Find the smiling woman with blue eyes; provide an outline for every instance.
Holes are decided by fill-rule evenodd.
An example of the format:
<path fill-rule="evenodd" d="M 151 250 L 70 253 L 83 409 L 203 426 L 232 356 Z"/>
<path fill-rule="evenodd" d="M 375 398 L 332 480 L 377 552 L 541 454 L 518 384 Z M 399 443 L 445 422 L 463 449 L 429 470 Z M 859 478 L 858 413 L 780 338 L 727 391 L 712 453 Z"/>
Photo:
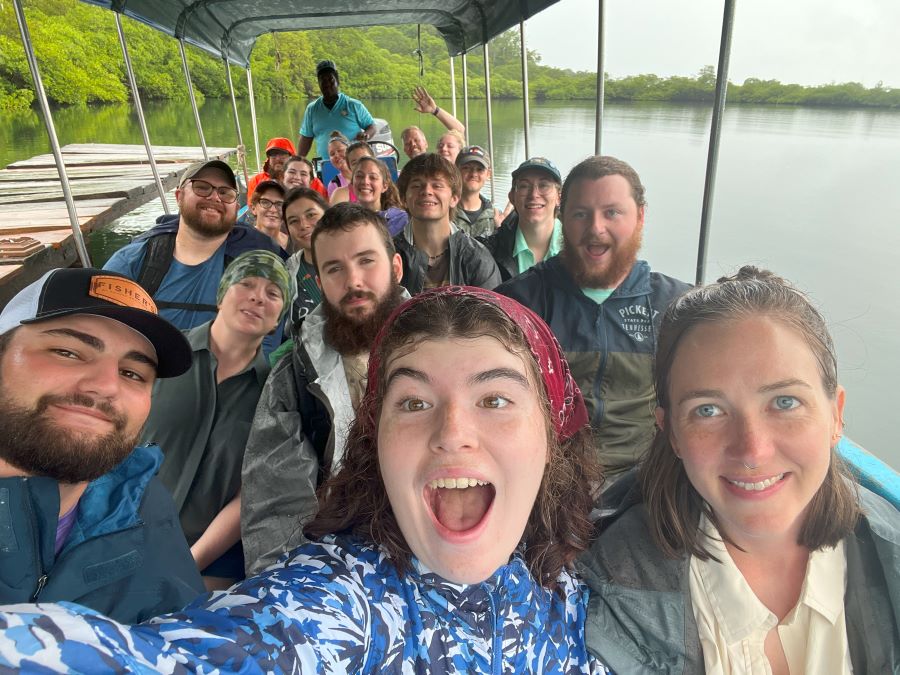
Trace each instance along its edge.
<path fill-rule="evenodd" d="M 900 603 L 900 519 L 894 506 L 854 482 L 835 450 L 842 434 L 845 391 L 838 383 L 834 350 L 824 320 L 805 295 L 771 273 L 744 266 L 736 275 L 687 292 L 668 307 L 660 328 L 655 372 L 657 434 L 637 474 L 604 494 L 605 506 L 618 502 L 617 511 L 602 521 L 602 534 L 578 566 L 591 589 L 587 626 L 587 647 L 619 675 L 644 672 L 726 675 L 898 672 L 898 607 Z"/>
<path fill-rule="evenodd" d="M 368 363 L 367 389 L 349 433 L 341 470 L 322 486 L 320 511 L 304 531 L 310 541 L 262 573 L 220 594 L 199 599 L 181 612 L 129 628 L 77 606 L 21 605 L 0 611 L 0 666 L 23 672 L 114 672 L 440 673 L 452 675 L 483 673 L 609 674 L 601 661 L 587 652 L 584 640 L 588 590 L 573 571 L 574 558 L 588 546 L 593 527 L 589 517 L 600 478 L 583 401 L 560 348 L 546 324 L 515 301 L 482 289 L 448 286 L 420 293 L 393 312 L 376 340 Z"/>

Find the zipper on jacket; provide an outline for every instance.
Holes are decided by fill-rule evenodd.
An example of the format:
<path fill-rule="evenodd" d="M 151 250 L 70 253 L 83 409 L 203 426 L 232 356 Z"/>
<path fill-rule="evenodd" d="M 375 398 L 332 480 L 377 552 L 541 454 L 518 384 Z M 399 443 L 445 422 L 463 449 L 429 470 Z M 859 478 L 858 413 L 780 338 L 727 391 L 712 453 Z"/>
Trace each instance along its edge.
<path fill-rule="evenodd" d="M 500 614 L 496 595 L 499 595 L 499 588 L 487 593 L 490 600 L 493 619 L 492 656 L 492 671 L 493 675 L 502 675 L 502 665 L 503 661 L 502 644 L 502 628 L 500 618 Z"/>
<path fill-rule="evenodd" d="M 46 573 L 39 577 L 36 589 L 31 599 L 31 602 L 37 602 L 40 594 L 46 585 L 49 577 Z"/>
<path fill-rule="evenodd" d="M 42 556 L 40 544 L 39 529 L 37 526 L 36 517 L 33 506 L 29 497 L 31 491 L 29 486 L 26 483 L 26 495 L 25 504 L 28 511 L 29 520 L 32 526 L 31 530 L 37 566 L 37 572 L 38 580 L 36 588 L 31 598 L 31 602 L 36 602 L 40 594 L 45 587 L 48 580 L 48 575 L 44 572 L 41 557 Z"/>

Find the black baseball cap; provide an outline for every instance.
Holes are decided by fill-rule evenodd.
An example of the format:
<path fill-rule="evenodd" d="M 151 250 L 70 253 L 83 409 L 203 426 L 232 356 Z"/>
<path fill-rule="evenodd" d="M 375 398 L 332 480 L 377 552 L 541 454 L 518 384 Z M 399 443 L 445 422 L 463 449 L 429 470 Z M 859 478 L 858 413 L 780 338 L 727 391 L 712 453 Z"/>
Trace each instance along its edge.
<path fill-rule="evenodd" d="M 556 165 L 549 159 L 542 157 L 534 157 L 528 159 L 519 165 L 512 173 L 512 178 L 515 179 L 523 172 L 530 169 L 540 170 L 550 175 L 557 183 L 562 184 L 562 177 Z"/>
<path fill-rule="evenodd" d="M 474 162 L 480 164 L 486 169 L 490 169 L 490 161 L 485 149 L 477 145 L 472 145 L 462 149 L 456 159 L 456 166 L 461 167 L 468 163 Z"/>
<path fill-rule="evenodd" d="M 326 59 L 318 62 L 316 68 L 316 75 L 317 79 L 322 73 L 329 71 L 333 71 L 336 77 L 338 75 L 338 71 L 335 62 L 331 60 Z"/>
<path fill-rule="evenodd" d="M 134 281 L 116 272 L 90 268 L 62 268 L 51 270 L 14 296 L 0 314 L 0 336 L 24 324 L 31 324 L 50 319 L 78 314 L 99 316 L 116 320 L 143 335 L 155 348 L 158 365 L 156 377 L 165 378 L 181 375 L 190 368 L 192 361 L 192 349 L 182 332 L 160 315 L 149 293 Z"/>
<path fill-rule="evenodd" d="M 187 181 L 191 179 L 206 168 L 214 168 L 223 172 L 233 188 L 237 189 L 237 183 L 233 169 L 226 162 L 219 160 L 211 160 L 195 163 L 189 166 L 182 176 L 179 185 L 183 186 Z"/>

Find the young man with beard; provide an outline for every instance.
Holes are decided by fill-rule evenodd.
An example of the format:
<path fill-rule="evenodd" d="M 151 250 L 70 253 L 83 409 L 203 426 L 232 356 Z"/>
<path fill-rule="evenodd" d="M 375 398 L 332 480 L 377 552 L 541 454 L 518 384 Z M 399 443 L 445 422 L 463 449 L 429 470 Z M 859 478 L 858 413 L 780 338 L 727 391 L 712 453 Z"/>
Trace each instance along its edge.
<path fill-rule="evenodd" d="M 247 575 L 263 570 L 302 542 L 302 524 L 317 511 L 316 489 L 321 482 L 339 468 L 345 447 L 347 431 L 364 394 L 369 350 L 386 317 L 409 295 L 399 284 L 403 269 L 384 221 L 378 214 L 352 202 L 331 206 L 318 222 L 312 236 L 312 254 L 323 296 L 322 302 L 305 318 L 291 354 L 286 355 L 273 369 L 263 389 L 247 443 L 242 474 L 241 526 Z"/>
<path fill-rule="evenodd" d="M 280 249 L 269 237 L 253 229 L 235 226 L 238 194 L 234 173 L 226 163 L 218 160 L 196 163 L 187 169 L 175 194 L 180 213 L 158 218 L 157 225 L 139 236 L 114 254 L 104 267 L 135 280 L 149 292 L 162 316 L 185 331 L 215 318 L 217 289 L 226 265 L 244 251 L 261 249 L 279 253 Z"/>
<path fill-rule="evenodd" d="M 463 285 L 476 286 L 492 290 L 500 283 L 500 275 L 494 260 L 484 246 L 452 223 L 462 190 L 460 173 L 452 162 L 436 154 L 428 153 L 414 158 L 405 165 L 398 179 L 397 186 L 410 217 L 405 229 L 395 237 L 394 244 L 402 260 L 403 270 L 402 284 L 413 296 L 427 288 L 449 285 Z"/>
<path fill-rule="evenodd" d="M 171 497 L 155 476 L 163 457 L 157 446 L 135 446 L 149 410 L 154 380 L 178 376 L 190 367 L 191 351 L 180 331 L 158 316 L 152 300 L 138 284 L 122 276 L 93 269 L 60 269 L 49 272 L 16 295 L 0 314 L 0 417 L 4 421 L 0 442 L 0 604 L 70 601 L 80 603 L 129 624 L 178 609 L 205 590 L 183 536 Z"/>
<path fill-rule="evenodd" d="M 247 187 L 247 203 L 249 204 L 258 185 L 264 181 L 271 181 L 282 182 L 288 161 L 295 153 L 294 145 L 288 138 L 278 137 L 268 140 L 265 150 L 266 159 L 262 171 L 250 178 Z"/>
<path fill-rule="evenodd" d="M 506 218 L 498 229 L 486 239 L 481 239 L 494 258 L 504 281 L 523 273 L 537 263 L 557 255 L 562 246 L 562 224 L 557 218 L 562 180 L 560 172 L 551 160 L 541 157 L 533 157 L 522 163 L 512 174 L 513 183 L 509 195 L 509 199 L 515 210 Z"/>
<path fill-rule="evenodd" d="M 608 478 L 617 476 L 636 462 L 649 446 L 654 426 L 654 397 L 652 371 L 656 335 L 663 311 L 689 284 L 650 270 L 648 262 L 636 259 L 641 245 L 645 212 L 645 190 L 636 171 L 625 162 L 609 156 L 593 156 L 574 167 L 562 185 L 561 210 L 564 243 L 562 252 L 500 286 L 497 290 L 531 308 L 549 324 L 562 346 L 587 404 L 600 458 Z"/>

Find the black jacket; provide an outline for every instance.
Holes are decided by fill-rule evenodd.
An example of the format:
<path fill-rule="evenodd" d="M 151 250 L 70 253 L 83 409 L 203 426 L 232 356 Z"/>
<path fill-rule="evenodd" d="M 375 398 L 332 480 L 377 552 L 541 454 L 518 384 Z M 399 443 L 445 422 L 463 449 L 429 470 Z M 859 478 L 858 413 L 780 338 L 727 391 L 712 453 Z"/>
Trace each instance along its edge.
<path fill-rule="evenodd" d="M 449 240 L 450 269 L 449 274 L 449 284 L 475 286 L 492 290 L 501 283 L 500 273 L 491 255 L 484 246 L 461 230 L 454 227 Z M 405 231 L 394 237 L 394 243 L 403 263 L 403 275 L 401 284 L 414 296 L 425 288 L 426 272 L 428 264 L 428 255 L 411 244 Z"/>
<path fill-rule="evenodd" d="M 500 286 L 497 290 L 527 306 L 547 322 L 564 350 L 572 372 L 583 394 L 598 447 L 599 458 L 610 476 L 631 466 L 648 446 L 653 434 L 655 397 L 652 375 L 652 362 L 656 347 L 656 336 L 662 314 L 672 300 L 689 288 L 688 283 L 651 271 L 646 261 L 637 261 L 626 278 L 601 305 L 583 294 L 559 256 L 554 256 Z"/>

